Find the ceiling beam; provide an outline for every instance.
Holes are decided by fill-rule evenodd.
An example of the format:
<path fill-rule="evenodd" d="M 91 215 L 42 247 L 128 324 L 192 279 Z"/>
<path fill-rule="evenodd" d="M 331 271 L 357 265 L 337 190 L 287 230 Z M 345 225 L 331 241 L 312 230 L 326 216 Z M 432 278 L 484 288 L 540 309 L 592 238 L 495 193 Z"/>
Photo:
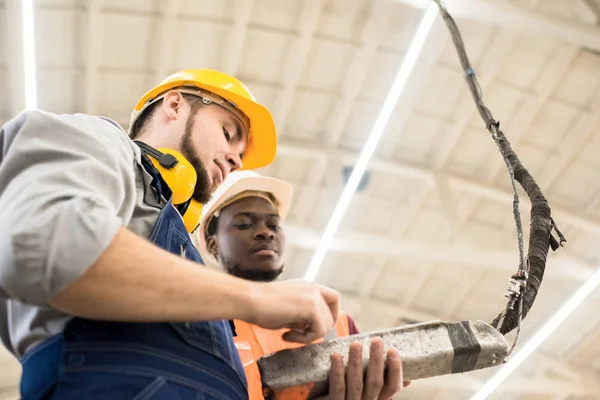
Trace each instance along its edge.
<path fill-rule="evenodd" d="M 585 368 L 577 368 L 577 372 L 580 372 L 581 376 L 581 379 L 587 387 L 591 388 L 597 394 L 596 399 L 600 398 L 600 373 L 597 367 L 595 371 L 590 371 L 589 367 Z"/>
<path fill-rule="evenodd" d="M 8 79 L 10 83 L 10 96 L 8 97 L 10 104 L 10 113 L 9 118 L 15 116 L 24 109 L 25 105 L 24 92 L 25 94 L 23 69 L 24 65 L 22 23 L 21 2 L 18 0 L 6 0 L 6 10 L 5 14 L 6 20 L 6 48 L 8 52 Z"/>
<path fill-rule="evenodd" d="M 417 60 L 416 66 L 410 74 L 402 93 L 398 100 L 394 110 L 394 114 L 384 134 L 392 135 L 390 140 L 385 143 L 392 148 L 397 148 L 401 139 L 404 137 L 405 132 L 404 128 L 410 119 L 422 96 L 424 90 L 428 88 L 427 84 L 432 72 L 436 65 L 437 60 L 445 44 L 449 42 L 447 36 L 443 36 L 444 23 L 441 17 L 437 17 L 434 21 L 429 34 L 426 39 L 421 52 Z M 414 33 L 410 34 L 405 34 L 412 40 Z M 409 23 L 407 27 L 414 29 Z M 390 128 L 394 130 L 390 133 Z"/>
<path fill-rule="evenodd" d="M 439 244 L 423 241 L 393 239 L 386 235 L 364 233 L 352 230 L 340 232 L 334 238 L 330 247 L 331 252 L 350 254 L 368 254 L 372 255 L 421 259 L 439 263 L 448 263 L 481 268 L 496 269 L 508 273 L 514 272 L 517 264 L 517 252 L 479 249 L 465 244 Z M 552 276 L 570 279 L 581 282 L 589 278 L 595 269 L 593 265 L 581 261 L 565 254 L 551 254 L 548 260 L 548 267 L 552 272 Z M 285 226 L 288 244 L 305 249 L 315 249 L 319 243 L 320 235 L 319 231 L 288 222 Z"/>
<path fill-rule="evenodd" d="M 594 17 L 595 23 L 596 25 L 600 24 L 600 0 L 582 0 L 581 3 L 583 6 L 587 7 L 588 11 L 592 13 Z"/>
<path fill-rule="evenodd" d="M 84 95 L 84 113 L 92 115 L 99 113 L 98 104 L 100 88 L 101 84 L 99 70 L 101 58 L 103 40 L 104 36 L 102 18 L 102 0 L 88 0 L 85 29 L 86 45 L 86 59 L 84 73 L 85 84 Z"/>
<path fill-rule="evenodd" d="M 387 31 L 389 20 L 391 13 L 392 3 L 386 2 L 373 2 L 371 5 L 372 8 L 367 21 L 361 35 L 361 45 L 359 49 L 355 50 L 355 54 L 344 77 L 341 98 L 337 103 L 337 107 L 334 112 L 333 121 L 326 140 L 328 145 L 336 145 L 343 133 L 346 122 L 352 111 L 355 103 L 356 98 L 366 79 L 373 63 L 376 54 L 377 48 Z"/>
<path fill-rule="evenodd" d="M 428 281 L 432 276 L 432 272 L 433 268 L 431 265 L 427 265 L 420 268 L 414 274 L 410 287 L 406 288 L 406 292 L 404 294 L 404 298 L 402 301 L 402 306 L 407 309 L 412 307 L 413 303 L 419 296 L 422 292 L 422 288 Z M 442 318 L 441 314 L 438 318 Z M 415 321 L 419 321 L 417 318 Z"/>
<path fill-rule="evenodd" d="M 359 295 L 362 297 L 369 297 L 377 284 L 381 279 L 386 268 L 388 259 L 385 257 L 378 257 L 371 262 L 369 266 L 369 272 L 361 281 L 361 285 L 359 289 Z"/>
<path fill-rule="evenodd" d="M 484 270 L 478 270 L 470 273 L 470 279 L 464 282 L 463 281 L 464 285 L 456 285 L 456 290 L 453 296 L 453 306 L 449 307 L 445 315 L 446 318 L 453 315 L 457 315 L 462 305 L 470 298 L 471 298 L 475 288 L 479 287 L 479 280 L 485 272 Z"/>
<path fill-rule="evenodd" d="M 305 190 L 301 192 L 301 196 L 298 200 L 302 206 L 296 217 L 297 222 L 303 224 L 309 219 L 312 209 L 313 210 L 315 198 L 328 170 L 327 169 L 328 164 L 327 159 L 325 156 L 314 159 L 311 163 L 311 171 L 308 184 Z"/>
<path fill-rule="evenodd" d="M 557 381 L 550 378 L 543 377 L 534 379 L 526 378 L 513 377 L 496 390 L 497 393 L 527 396 L 528 395 L 539 395 L 544 396 L 549 399 L 556 395 L 565 396 L 583 396 L 595 393 L 588 390 L 578 383 Z M 408 390 L 416 390 L 419 388 L 429 388 L 444 391 L 437 399 L 457 398 L 455 392 L 474 392 L 482 386 L 484 382 L 476 378 L 470 373 L 463 374 L 455 374 L 419 380 L 414 381 Z M 470 397 L 465 394 L 462 398 L 468 399 Z M 447 392 L 454 392 L 452 395 Z"/>
<path fill-rule="evenodd" d="M 244 46 L 247 36 L 249 22 L 252 16 L 252 12 L 255 5 L 255 0 L 235 0 L 235 4 L 232 8 L 235 16 L 233 32 L 229 35 L 232 41 L 227 50 L 229 56 L 225 64 L 225 71 L 231 75 L 237 76 L 244 51 Z"/>
<path fill-rule="evenodd" d="M 276 114 L 276 125 L 283 128 L 287 119 L 291 111 L 297 86 L 302 77 L 309 55 L 314 33 L 317 29 L 321 14 L 323 10 L 324 0 L 311 0 L 301 2 L 302 8 L 299 20 L 298 27 L 299 31 L 297 39 L 289 53 L 288 60 L 285 66 L 285 82 L 283 90 L 283 96 L 279 104 L 279 108 Z"/>
<path fill-rule="evenodd" d="M 443 174 L 440 170 L 434 170 L 433 173 L 437 191 L 439 204 L 445 218 L 452 233 L 457 240 L 463 240 L 462 229 L 462 223 L 459 217 L 456 206 L 456 202 L 451 193 L 448 183 Z"/>
<path fill-rule="evenodd" d="M 551 399 L 551 397 L 545 397 L 560 395 L 569 398 L 572 396 L 583 396 L 595 394 L 578 382 L 564 382 L 547 377 L 536 378 L 534 379 L 523 377 L 512 377 L 503 384 L 494 392 L 497 394 L 525 396 L 520 398 L 528 398 L 527 395 L 542 396 L 547 399 Z M 448 375 L 447 380 L 438 380 L 427 383 L 428 379 L 423 380 L 424 386 L 430 386 L 434 388 L 456 391 L 470 391 L 474 393 L 482 386 L 484 382 L 477 380 L 479 383 L 478 387 L 473 381 L 458 381 L 459 374 Z M 415 381 L 415 387 L 422 382 L 420 381 Z M 470 396 L 464 396 L 467 400 Z M 448 397 L 441 396 L 441 399 Z"/>
<path fill-rule="evenodd" d="M 457 214 L 455 203 L 450 193 L 447 182 L 439 171 L 443 170 L 469 124 L 474 112 L 473 101 L 470 95 L 461 95 L 455 115 L 460 116 L 450 126 L 441 139 L 444 143 L 435 156 L 434 164 L 440 169 L 434 172 L 437 190 L 445 216 L 452 231 L 458 240 L 463 240 L 461 224 Z M 480 87 L 484 89 L 490 86 L 504 62 L 505 58 L 513 48 L 518 38 L 518 34 L 510 32 L 499 32 L 497 28 L 494 38 L 480 63 L 481 78 L 479 82 Z"/>
<path fill-rule="evenodd" d="M 600 93 L 598 93 L 588 112 L 582 113 L 574 128 L 570 130 L 566 137 L 560 144 L 560 151 L 558 155 L 558 159 L 553 159 L 551 163 L 545 167 L 551 169 L 551 172 L 540 177 L 538 184 L 542 187 L 547 188 L 551 187 L 560 176 L 566 167 L 578 157 L 589 144 L 591 139 L 596 133 L 600 120 Z M 594 204 L 596 199 L 590 199 L 589 204 Z"/>
<path fill-rule="evenodd" d="M 494 39 L 490 43 L 487 51 L 475 69 L 482 92 L 485 94 L 495 79 L 500 69 L 504 64 L 508 55 L 515 45 L 519 37 L 518 33 L 514 32 L 503 32 L 496 28 Z M 443 145 L 435 155 L 435 163 L 438 167 L 443 168 L 450 158 L 472 119 L 473 115 L 477 112 L 471 94 L 467 92 L 461 96 L 454 114 L 455 118 L 450 125 L 444 132 L 441 139 Z"/>
<path fill-rule="evenodd" d="M 20 393 L 20 389 L 18 384 L 15 384 L 8 387 L 2 388 L 0 388 L 0 399 L 5 400 L 19 399 Z"/>
<path fill-rule="evenodd" d="M 470 179 L 465 178 L 455 175 L 447 174 L 447 179 L 457 187 L 469 192 L 494 201 L 502 202 L 508 204 L 512 204 L 513 198 L 513 194 L 507 191 L 490 186 L 485 185 Z M 556 206 L 552 206 L 552 212 L 554 220 L 559 224 L 564 223 L 583 230 L 600 237 L 600 224 L 589 217 L 585 215 L 579 215 L 577 212 Z M 521 212 L 529 215 L 530 209 L 530 202 L 528 197 L 522 195 L 521 200 Z"/>
<path fill-rule="evenodd" d="M 463 18 L 477 20 L 534 35 L 555 39 L 561 42 L 567 42 L 579 47 L 584 47 L 595 50 L 600 52 L 600 31 L 595 28 L 546 16 L 538 12 L 517 7 L 507 2 L 502 2 L 486 0 L 444 0 L 446 7 L 451 15 L 456 18 Z M 393 0 L 406 5 L 419 8 L 425 8 L 429 2 L 425 0 Z"/>
<path fill-rule="evenodd" d="M 157 41 L 158 46 L 154 54 L 155 56 L 153 80 L 150 85 L 151 87 L 157 84 L 167 77 L 169 73 L 169 68 L 174 56 L 174 43 L 177 37 L 178 21 L 178 15 L 182 4 L 182 0 L 170 0 L 161 2 L 160 3 L 162 14 L 162 18 L 160 22 L 160 28 L 158 32 L 159 37 Z"/>
<path fill-rule="evenodd" d="M 427 197 L 430 194 L 434 187 L 433 183 L 427 183 L 418 191 L 413 192 L 408 200 L 408 204 L 405 209 L 406 218 L 401 219 L 400 221 L 396 221 L 395 231 L 404 236 L 412 226 L 413 227 L 419 217 L 419 211 Z"/>
<path fill-rule="evenodd" d="M 573 61 L 579 52 L 579 48 L 569 45 L 565 45 L 561 44 L 548 62 L 544 64 L 544 69 L 536 83 L 534 93 L 526 98 L 525 104 L 521 106 L 515 116 L 505 123 L 507 127 L 503 129 L 506 136 L 511 143 L 513 148 L 518 147 L 518 143 L 530 129 L 531 125 L 536 119 L 538 115 L 547 104 L 551 94 L 554 90 L 557 84 L 563 81 L 564 76 L 571 66 Z M 497 163 L 496 166 L 491 168 L 487 178 L 488 181 L 493 181 L 505 168 L 504 163 Z M 492 156 L 498 152 L 495 147 L 488 152 L 488 156 Z M 482 120 L 481 125 L 485 126 Z"/>
<path fill-rule="evenodd" d="M 578 340 L 562 349 L 560 353 L 561 358 L 573 363 L 573 364 L 577 364 L 576 358 L 578 354 L 584 350 L 589 347 L 597 340 L 600 333 L 600 320 L 594 324 L 590 323 L 593 321 L 588 321 L 589 326 L 585 327 L 581 326 L 581 330 L 586 333 Z"/>
<path fill-rule="evenodd" d="M 591 394 L 581 383 L 570 381 L 565 382 L 547 377 L 534 378 L 534 379 L 523 377 L 513 377 L 501 385 L 500 388 L 496 389 L 496 393 L 503 393 L 505 394 L 512 393 L 524 395 L 555 395 L 560 394 L 574 396 L 583 396 Z"/>
<path fill-rule="evenodd" d="M 513 193 L 505 190 L 448 172 L 444 172 L 443 176 L 450 186 L 456 189 L 460 189 L 497 202 L 512 204 Z M 370 161 L 368 169 L 394 175 L 422 179 L 428 184 L 435 185 L 434 169 L 405 162 L 395 161 L 386 161 L 374 158 Z M 553 216 L 557 223 L 571 224 L 575 227 L 586 231 L 600 237 L 600 223 L 585 215 L 580 215 L 575 211 L 552 205 Z M 353 165 L 357 155 L 352 151 L 332 150 L 323 150 L 317 147 L 290 145 L 283 143 L 278 148 L 286 148 L 288 154 L 301 153 L 305 155 L 312 152 L 315 157 L 319 157 L 324 153 L 329 157 L 336 157 L 342 159 L 346 165 Z M 529 214 L 530 202 L 526 196 L 522 196 L 521 201 L 522 212 Z"/>
<path fill-rule="evenodd" d="M 386 317 L 394 319 L 403 319 L 421 322 L 428 321 L 439 320 L 441 316 L 430 313 L 403 306 L 389 301 L 380 300 L 373 297 L 365 297 L 353 293 L 341 291 L 342 308 L 347 309 L 352 309 L 351 316 L 354 319 L 362 319 L 369 316 Z M 372 313 L 373 310 L 377 310 L 377 313 Z M 347 303 L 350 307 L 343 306 Z M 385 328 L 383 327 L 377 327 L 376 329 Z"/>
<path fill-rule="evenodd" d="M 8 389 L 14 387 L 18 387 L 18 383 L 20 378 L 21 372 L 21 366 L 17 360 L 3 348 L 0 351 L 0 390 Z"/>

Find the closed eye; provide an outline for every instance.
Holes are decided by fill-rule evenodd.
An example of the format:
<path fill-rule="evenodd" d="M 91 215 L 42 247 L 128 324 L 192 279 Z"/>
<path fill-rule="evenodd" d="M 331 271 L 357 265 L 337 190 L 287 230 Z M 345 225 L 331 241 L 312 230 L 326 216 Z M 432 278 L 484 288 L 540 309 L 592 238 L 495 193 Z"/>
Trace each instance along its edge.
<path fill-rule="evenodd" d="M 231 136 L 229 132 L 228 132 L 226 128 L 223 128 L 223 132 L 226 139 L 228 143 L 231 141 Z"/>

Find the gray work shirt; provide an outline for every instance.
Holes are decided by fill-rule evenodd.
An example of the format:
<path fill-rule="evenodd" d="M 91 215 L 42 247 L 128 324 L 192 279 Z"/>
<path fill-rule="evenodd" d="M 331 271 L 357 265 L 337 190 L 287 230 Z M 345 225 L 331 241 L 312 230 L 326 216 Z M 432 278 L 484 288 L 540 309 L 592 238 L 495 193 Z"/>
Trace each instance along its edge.
<path fill-rule="evenodd" d="M 58 115 L 40 111 L 26 111 L 8 122 L 0 129 L 0 337 L 6 348 L 19 358 L 29 349 L 45 339 L 62 331 L 70 316 L 47 306 L 49 300 L 84 273 L 105 250 L 122 225 L 145 237 L 148 237 L 160 211 L 149 186 L 151 178 L 141 165 L 140 149 L 117 123 L 109 119 L 80 114 L 70 115 Z"/>

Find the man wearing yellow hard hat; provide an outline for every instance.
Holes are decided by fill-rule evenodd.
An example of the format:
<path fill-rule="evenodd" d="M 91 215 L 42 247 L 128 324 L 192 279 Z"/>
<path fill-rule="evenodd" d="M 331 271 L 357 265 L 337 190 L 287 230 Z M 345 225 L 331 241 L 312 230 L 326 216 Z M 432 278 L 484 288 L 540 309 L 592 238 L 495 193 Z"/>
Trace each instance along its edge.
<path fill-rule="evenodd" d="M 273 160 L 276 150 L 276 131 L 270 112 L 256 101 L 248 89 L 238 80 L 216 70 L 187 70 L 172 75 L 144 95 L 133 109 L 129 133 L 110 119 L 85 115 L 58 115 L 40 111 L 26 111 L 6 123 L 0 130 L 0 336 L 5 347 L 22 362 L 21 399 L 248 399 L 246 376 L 235 346 L 230 320 L 239 319 L 270 329 L 292 328 L 294 341 L 308 343 L 326 334 L 338 318 L 339 296 L 335 291 L 314 284 L 295 282 L 255 283 L 198 266 L 202 260 L 189 235 L 198 226 L 202 205 L 233 170 L 263 167 Z"/>

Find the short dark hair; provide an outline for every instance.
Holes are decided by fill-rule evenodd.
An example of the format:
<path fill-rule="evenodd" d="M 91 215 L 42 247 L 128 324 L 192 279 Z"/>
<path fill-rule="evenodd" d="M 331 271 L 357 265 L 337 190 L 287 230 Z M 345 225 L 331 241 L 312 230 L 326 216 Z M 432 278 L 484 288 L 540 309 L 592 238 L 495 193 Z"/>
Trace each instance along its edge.
<path fill-rule="evenodd" d="M 129 137 L 133 140 L 139 137 L 147 127 L 152 120 L 157 107 L 161 102 L 162 102 L 162 98 L 161 100 L 157 101 L 146 108 L 138 118 L 130 129 Z M 184 99 L 186 99 L 190 105 L 190 115 L 194 116 L 197 112 L 204 104 L 201 98 L 197 96 L 185 93 L 181 93 Z"/>
<path fill-rule="evenodd" d="M 217 234 L 218 224 L 219 215 L 215 215 L 210 221 L 206 231 L 207 235 L 208 236 L 212 236 Z"/>

